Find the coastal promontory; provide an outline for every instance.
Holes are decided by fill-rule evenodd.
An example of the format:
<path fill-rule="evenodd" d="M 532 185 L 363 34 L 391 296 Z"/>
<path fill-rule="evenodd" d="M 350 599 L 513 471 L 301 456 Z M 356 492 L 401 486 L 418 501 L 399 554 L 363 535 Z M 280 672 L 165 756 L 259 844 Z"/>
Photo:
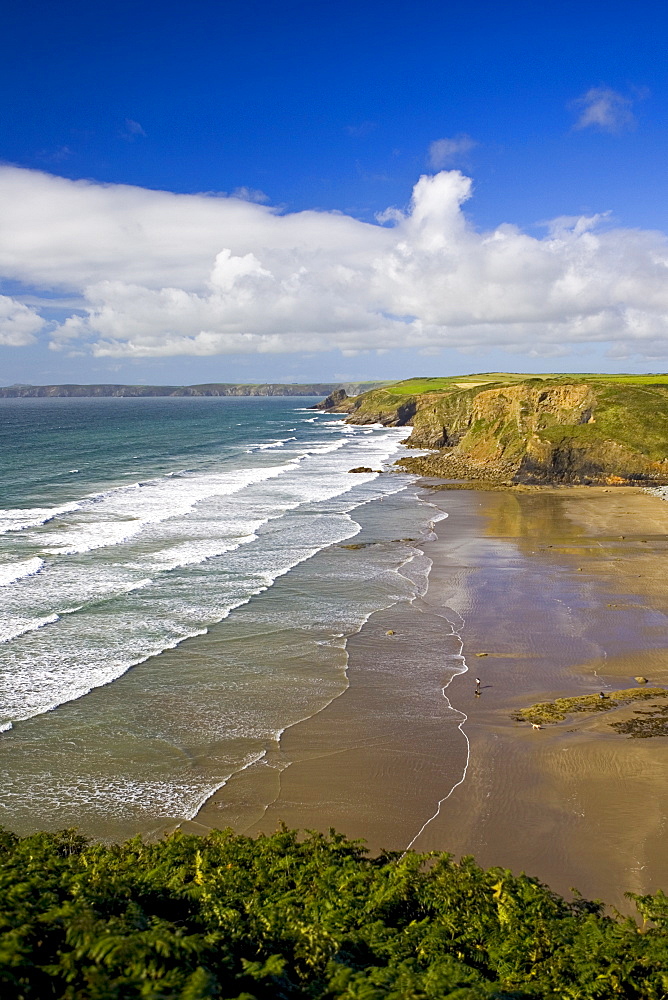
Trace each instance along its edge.
<path fill-rule="evenodd" d="M 668 375 L 554 375 L 526 376 L 495 373 L 447 378 L 415 378 L 335 401 L 329 412 L 346 412 L 350 423 L 413 427 L 406 444 L 415 449 L 429 449 L 429 453 L 403 459 L 401 464 L 420 475 L 517 483 L 644 483 L 660 485 L 668 483 Z"/>

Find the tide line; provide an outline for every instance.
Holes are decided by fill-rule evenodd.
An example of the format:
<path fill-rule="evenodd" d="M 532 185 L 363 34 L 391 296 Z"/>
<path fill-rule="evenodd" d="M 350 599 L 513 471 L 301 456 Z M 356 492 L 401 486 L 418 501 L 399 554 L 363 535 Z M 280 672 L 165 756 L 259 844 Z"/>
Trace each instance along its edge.
<path fill-rule="evenodd" d="M 452 630 L 451 634 L 460 641 L 460 654 L 464 669 L 453 675 L 442 688 L 442 694 L 447 703 L 448 707 L 461 716 L 461 720 L 457 727 L 466 741 L 466 758 L 461 777 L 450 789 L 447 794 L 439 800 L 435 812 L 423 824 L 405 848 L 401 856 L 405 856 L 426 829 L 440 814 L 442 806 L 451 796 L 457 788 L 463 784 L 466 779 L 470 762 L 471 748 L 469 737 L 463 728 L 468 719 L 467 714 L 453 707 L 445 692 L 456 676 L 468 671 L 468 666 L 463 655 L 463 642 L 461 631 L 465 625 L 464 619 L 456 612 L 449 608 L 448 610 L 455 614 L 460 621 L 459 627 L 460 631 L 455 630 L 454 623 L 449 620 L 446 615 L 442 615 L 451 626 Z"/>

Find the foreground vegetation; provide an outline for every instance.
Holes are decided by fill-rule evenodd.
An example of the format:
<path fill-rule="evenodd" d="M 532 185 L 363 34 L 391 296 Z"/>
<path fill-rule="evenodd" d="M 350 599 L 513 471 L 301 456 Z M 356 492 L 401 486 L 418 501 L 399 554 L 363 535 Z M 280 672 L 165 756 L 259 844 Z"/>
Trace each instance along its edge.
<path fill-rule="evenodd" d="M 301 841 L 291 830 L 255 840 L 219 831 L 204 839 L 178 834 L 151 845 L 136 839 L 118 847 L 89 843 L 71 831 L 20 838 L 0 832 L 0 995 L 5 1000 L 84 1000 L 163 1000 L 319 998 L 323 1000 L 520 1000 L 524 998 L 664 998 L 668 992 L 668 896 L 633 897 L 646 922 L 641 929 L 633 920 L 605 916 L 601 905 L 578 898 L 569 903 L 532 878 L 500 869 L 482 870 L 470 857 L 457 864 L 447 855 L 388 854 L 369 859 L 360 845 L 335 834 L 311 834 Z"/>

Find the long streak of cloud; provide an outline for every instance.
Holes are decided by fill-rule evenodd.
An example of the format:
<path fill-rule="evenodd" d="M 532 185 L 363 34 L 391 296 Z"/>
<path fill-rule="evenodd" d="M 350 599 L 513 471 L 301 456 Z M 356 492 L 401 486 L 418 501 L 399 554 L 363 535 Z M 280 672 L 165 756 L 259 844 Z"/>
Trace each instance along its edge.
<path fill-rule="evenodd" d="M 604 228 L 600 217 L 557 220 L 542 239 L 506 224 L 483 234 L 472 228 L 461 208 L 472 192 L 471 180 L 455 170 L 419 178 L 408 210 L 387 213 L 392 225 L 369 224 L 339 213 L 302 212 L 283 215 L 271 207 L 231 197 L 171 194 L 132 187 L 69 180 L 18 168 L 0 167 L 0 277 L 21 283 L 32 293 L 62 296 L 70 312 L 52 333 L 52 346 L 110 357 L 147 357 L 340 350 L 344 353 L 405 347 L 431 352 L 445 346 L 460 349 L 503 348 L 546 357 L 584 344 L 605 343 L 618 355 L 633 354 L 653 358 L 668 355 L 668 240 L 660 232 Z M 35 309 L 0 299 L 0 332 L 7 343 L 23 344 L 35 336 L 43 322 Z M 79 297 L 80 309 L 71 309 L 72 295 Z"/>

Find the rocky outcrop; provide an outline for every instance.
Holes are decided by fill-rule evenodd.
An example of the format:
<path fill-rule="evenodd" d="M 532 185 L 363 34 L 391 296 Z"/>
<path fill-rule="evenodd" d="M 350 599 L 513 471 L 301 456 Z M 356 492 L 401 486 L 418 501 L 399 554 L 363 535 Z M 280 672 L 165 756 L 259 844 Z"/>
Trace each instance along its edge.
<path fill-rule="evenodd" d="M 455 478 L 502 479 L 519 483 L 668 482 L 668 385 L 632 385 L 600 381 L 530 380 L 509 385 L 482 385 L 405 395 L 400 384 L 337 403 L 337 412 L 348 412 L 350 423 L 378 423 L 388 426 L 413 425 L 408 443 L 410 447 L 436 449 L 431 454 L 404 460 L 404 464 L 422 474 Z"/>
<path fill-rule="evenodd" d="M 351 414 L 348 422 L 359 424 L 380 424 L 384 426 L 406 426 L 411 424 L 417 411 L 417 404 L 414 397 L 398 402 L 391 397 L 385 398 L 387 394 L 382 390 L 374 390 L 353 398 L 343 398 L 329 406 L 325 406 L 326 400 L 316 408 L 335 413 L 347 413 Z"/>
<path fill-rule="evenodd" d="M 337 408 L 348 400 L 348 394 L 344 388 L 338 388 L 332 392 L 322 401 L 311 408 L 315 410 L 321 410 L 331 412 L 337 412 Z"/>

